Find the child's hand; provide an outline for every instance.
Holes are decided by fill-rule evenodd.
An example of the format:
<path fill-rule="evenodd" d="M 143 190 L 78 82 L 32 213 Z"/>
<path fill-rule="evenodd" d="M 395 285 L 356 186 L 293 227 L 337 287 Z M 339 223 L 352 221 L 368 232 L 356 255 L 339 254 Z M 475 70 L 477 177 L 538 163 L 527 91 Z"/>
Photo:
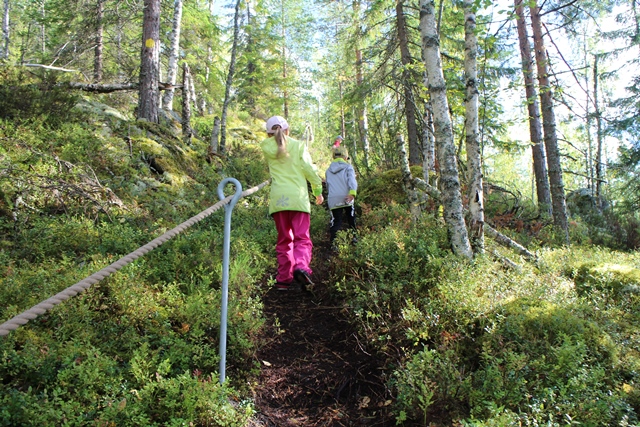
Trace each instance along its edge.
<path fill-rule="evenodd" d="M 355 199 L 356 198 L 352 195 L 348 195 L 345 199 L 345 202 L 349 204 L 351 204 Z"/>
<path fill-rule="evenodd" d="M 323 203 L 324 199 L 323 195 L 318 195 L 320 196 L 316 196 L 316 205 L 321 205 Z"/>

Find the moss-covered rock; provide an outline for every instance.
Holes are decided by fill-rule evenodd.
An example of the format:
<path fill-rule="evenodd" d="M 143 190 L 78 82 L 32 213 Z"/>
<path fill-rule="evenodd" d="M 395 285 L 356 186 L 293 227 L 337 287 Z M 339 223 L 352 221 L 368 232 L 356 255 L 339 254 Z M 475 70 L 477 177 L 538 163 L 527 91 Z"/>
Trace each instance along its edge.
<path fill-rule="evenodd" d="M 393 169 L 375 174 L 367 179 L 360 179 L 358 183 L 359 185 L 359 200 L 365 200 L 373 208 L 389 205 L 398 204 L 402 205 L 407 203 L 407 196 L 404 190 L 403 185 L 401 171 L 398 169 Z M 412 166 L 411 170 L 413 177 L 418 177 L 422 178 L 422 167 L 418 166 Z"/>

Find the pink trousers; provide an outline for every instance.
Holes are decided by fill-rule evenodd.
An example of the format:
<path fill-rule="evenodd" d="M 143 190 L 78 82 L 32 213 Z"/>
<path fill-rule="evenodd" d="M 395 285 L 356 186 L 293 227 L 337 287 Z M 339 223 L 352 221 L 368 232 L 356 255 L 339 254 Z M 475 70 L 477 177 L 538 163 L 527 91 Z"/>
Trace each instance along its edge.
<path fill-rule="evenodd" d="M 310 274 L 313 273 L 309 266 L 311 261 L 313 245 L 310 236 L 310 214 L 305 212 L 295 211 L 281 211 L 273 214 L 278 236 L 276 247 L 278 266 L 276 281 L 283 283 L 291 283 L 293 280 L 293 272 L 298 269 L 304 270 Z"/>

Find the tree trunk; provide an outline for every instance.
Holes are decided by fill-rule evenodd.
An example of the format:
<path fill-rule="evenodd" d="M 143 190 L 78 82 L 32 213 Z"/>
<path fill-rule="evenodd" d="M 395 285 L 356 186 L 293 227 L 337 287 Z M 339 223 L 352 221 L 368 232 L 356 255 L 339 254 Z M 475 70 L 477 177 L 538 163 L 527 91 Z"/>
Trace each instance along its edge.
<path fill-rule="evenodd" d="M 355 43 L 356 43 L 355 52 L 356 61 L 355 65 L 356 71 L 356 85 L 361 88 L 364 83 L 362 68 L 363 60 L 362 51 L 360 48 L 360 42 L 362 35 L 362 31 L 360 23 L 360 10 L 361 4 L 360 0 L 356 0 L 352 2 L 354 13 L 357 17 Z M 366 100 L 363 98 L 360 106 L 358 123 L 360 140 L 363 151 L 365 168 L 369 170 L 369 163 L 370 147 L 368 133 L 368 122 Z"/>
<path fill-rule="evenodd" d="M 141 54 L 140 83 L 138 110 L 137 119 L 145 119 L 154 123 L 158 123 L 158 115 L 159 93 L 158 89 L 159 77 L 159 35 L 160 13 L 160 0 L 144 0 L 143 33 L 143 40 Z"/>
<path fill-rule="evenodd" d="M 398 134 L 396 139 L 401 165 L 401 172 L 404 189 L 408 197 L 409 206 L 412 219 L 415 224 L 420 215 L 421 210 L 420 209 L 418 193 L 415 188 L 405 148 L 405 143 L 402 134 Z"/>
<path fill-rule="evenodd" d="M 190 75 L 189 83 L 190 97 L 192 104 L 199 113 L 201 113 L 201 112 L 198 108 L 198 100 L 197 93 L 196 93 L 194 80 L 192 75 Z"/>
<path fill-rule="evenodd" d="M 215 118 L 214 116 L 214 121 L 211 138 L 210 142 L 209 151 L 213 153 L 217 153 L 218 151 L 219 138 L 220 130 L 220 118 L 216 116 Z"/>
<path fill-rule="evenodd" d="M 401 62 L 403 66 L 402 79 L 402 83 L 404 90 L 404 100 L 407 131 L 409 146 L 409 161 L 410 165 L 417 165 L 421 164 L 421 148 L 419 143 L 417 130 L 415 104 L 411 86 L 411 74 L 408 67 L 412 62 L 409 47 L 406 24 L 403 7 L 403 0 L 398 0 L 396 4 L 397 33 L 401 56 Z"/>
<path fill-rule="evenodd" d="M 595 195 L 597 206 L 597 208 L 601 210 L 603 206 L 602 193 L 602 185 L 604 181 L 603 170 L 603 160 L 602 156 L 603 148 L 603 142 L 602 119 L 598 98 L 598 82 L 599 78 L 598 73 L 598 55 L 594 55 L 594 67 L 593 71 L 594 89 L 594 110 L 597 128 L 596 143 L 595 176 Z"/>
<path fill-rule="evenodd" d="M 10 5 L 9 0 L 4 0 L 4 11 L 2 23 L 2 40 L 0 43 L 0 58 L 8 59 L 10 52 L 9 48 L 10 44 L 10 9 Z"/>
<path fill-rule="evenodd" d="M 591 96 L 589 92 L 590 88 L 589 77 L 590 79 L 589 73 L 584 73 L 585 85 L 587 98 L 585 105 L 585 129 L 587 146 L 587 150 L 585 158 L 585 174 L 587 178 L 587 189 L 595 202 L 595 187 L 594 170 L 593 137 L 592 133 L 593 121 L 593 115 L 591 112 Z M 585 67 L 589 68 L 588 61 L 587 44 L 586 35 L 583 35 L 583 43 Z M 597 203 L 593 202 L 593 207 L 596 208 Z"/>
<path fill-rule="evenodd" d="M 288 90 L 287 92 L 287 78 L 286 51 L 287 47 L 286 38 L 286 28 L 285 9 L 284 0 L 281 0 L 281 12 L 282 16 L 281 19 L 282 29 L 281 31 L 283 43 L 282 50 L 283 81 L 284 88 L 283 89 L 283 114 L 285 119 L 288 119 L 289 115 Z"/>
<path fill-rule="evenodd" d="M 44 0 L 41 4 L 41 22 L 40 26 L 41 48 L 41 53 L 44 54 L 46 53 L 46 28 L 45 26 L 46 18 L 45 4 Z"/>
<path fill-rule="evenodd" d="M 546 161 L 546 156 L 542 134 L 540 119 L 539 107 L 536 90 L 534 82 L 533 61 L 527 31 L 522 0 L 515 0 L 518 33 L 523 75 L 524 79 L 529 121 L 530 136 L 537 198 L 539 211 L 546 216 L 551 216 L 551 199 Z"/>
<path fill-rule="evenodd" d="M 432 184 L 432 179 L 436 174 L 435 142 L 434 140 L 433 119 L 432 109 L 430 100 L 426 100 L 424 104 L 422 148 L 423 150 L 423 177 L 426 182 Z M 423 80 L 426 89 L 428 86 L 428 78 L 425 70 Z"/>
<path fill-rule="evenodd" d="M 231 96 L 231 91 L 235 70 L 235 65 L 239 39 L 240 4 L 242 0 L 237 0 L 235 8 L 234 19 L 234 28 L 232 45 L 231 56 L 225 87 L 225 97 L 223 103 L 221 118 L 220 143 L 219 148 L 220 154 L 224 154 L 226 149 L 226 124 L 227 112 Z"/>
<path fill-rule="evenodd" d="M 474 254 L 484 253 L 484 236 L 483 232 L 484 216 L 483 178 L 482 174 L 478 124 L 478 99 L 477 76 L 477 38 L 475 33 L 476 21 L 472 0 L 464 0 L 465 26 L 465 84 L 466 88 L 465 107 L 465 124 L 468 177 L 470 222 L 469 226 L 470 234 L 470 241 Z"/>
<path fill-rule="evenodd" d="M 435 137 L 437 150 L 437 156 L 440 167 L 441 175 L 440 185 L 442 192 L 443 213 L 451 241 L 452 248 L 455 254 L 471 259 L 473 254 L 470 245 L 464 219 L 455 147 L 444 78 L 440 57 L 439 44 L 439 39 L 436 28 L 436 21 L 434 13 L 434 0 L 420 0 L 420 25 L 422 41 L 423 56 L 426 68 L 430 95 L 433 109 Z"/>
<path fill-rule="evenodd" d="M 341 75 L 338 83 L 339 87 L 340 105 L 340 133 L 343 138 L 346 138 L 346 124 L 344 104 L 343 83 L 342 84 L 343 80 Z"/>
<path fill-rule="evenodd" d="M 551 87 L 549 82 L 548 71 L 548 60 L 542 36 L 542 25 L 540 17 L 540 11 L 537 5 L 537 1 L 533 0 L 529 5 L 531 16 L 539 84 L 545 146 L 547 156 L 549 180 L 551 192 L 553 220 L 555 225 L 564 235 L 565 242 L 569 244 L 568 221 L 560 156 L 556 131 L 556 126 Z"/>
<path fill-rule="evenodd" d="M 367 170 L 369 167 L 369 163 L 370 147 L 368 133 L 368 122 L 366 102 L 364 98 L 361 102 L 360 109 L 358 113 L 358 125 L 361 145 L 363 149 L 364 161 L 364 165 Z M 356 48 L 356 84 L 361 88 L 364 83 L 362 68 L 362 51 L 358 48 Z"/>
<path fill-rule="evenodd" d="M 246 50 L 247 65 L 246 66 L 246 87 L 253 88 L 258 84 L 256 79 L 257 67 L 257 63 L 254 58 L 261 57 L 256 50 L 256 45 L 253 31 L 249 31 L 247 35 Z M 246 97 L 245 104 L 250 112 L 256 111 L 256 99 L 253 91 L 248 91 Z M 251 6 L 247 4 L 247 28 L 254 28 L 255 20 L 251 12 Z"/>
<path fill-rule="evenodd" d="M 193 131 L 190 124 L 191 114 L 191 100 L 190 81 L 192 80 L 188 64 L 185 62 L 183 65 L 182 106 L 182 128 L 183 142 L 190 145 Z"/>
<path fill-rule="evenodd" d="M 170 37 L 170 42 L 169 57 L 167 75 L 167 81 L 170 86 L 174 86 L 177 78 L 179 54 L 181 27 L 181 21 L 183 5 L 182 0 L 175 0 L 174 5 L 174 12 L 172 30 Z M 164 92 L 162 103 L 164 109 L 169 111 L 173 110 L 174 89 L 172 87 Z M 183 85 L 183 93 L 185 93 L 185 88 Z"/>
<path fill-rule="evenodd" d="M 93 77 L 94 83 L 99 83 L 102 81 L 103 69 L 103 52 L 104 14 L 104 4 L 106 0 L 97 0 L 96 21 L 96 32 L 94 54 L 94 68 Z"/>

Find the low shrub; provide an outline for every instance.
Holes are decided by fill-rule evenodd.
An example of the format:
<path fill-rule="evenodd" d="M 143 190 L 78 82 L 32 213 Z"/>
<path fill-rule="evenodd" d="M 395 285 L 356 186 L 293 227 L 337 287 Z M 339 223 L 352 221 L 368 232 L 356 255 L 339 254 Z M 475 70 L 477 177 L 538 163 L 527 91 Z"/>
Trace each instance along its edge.
<path fill-rule="evenodd" d="M 56 306 L 0 341 L 0 425 L 155 426 L 201 425 L 244 426 L 253 412 L 250 402 L 242 402 L 234 388 L 246 388 L 246 375 L 254 369 L 252 357 L 263 322 L 261 289 L 255 285 L 270 266 L 274 228 L 266 212 L 263 195 L 258 194 L 237 203 L 232 220 L 232 248 L 229 279 L 228 342 L 227 360 L 232 369 L 223 387 L 218 383 L 222 245 L 224 208 L 76 296 Z M 1 192 L 0 245 L 0 319 L 5 321 L 110 264 L 219 201 L 216 188 L 224 172 L 200 165 L 195 151 L 162 148 L 161 155 L 175 158 L 176 175 L 188 177 L 175 186 L 154 175 L 140 158 L 141 147 L 132 139 L 133 147 L 107 133 L 95 133 L 90 120 L 85 127 L 63 126 L 41 132 L 30 124 L 0 124 L 3 168 L 16 174 L 4 178 Z M 95 206 L 106 207 L 102 212 L 69 198 L 57 199 L 45 191 L 51 181 L 59 178 L 80 192 L 82 176 L 90 176 L 97 189 L 111 184 L 113 189 L 94 198 Z M 257 165 L 248 154 L 233 161 L 238 172 Z M 28 185 L 18 185 L 29 174 L 43 178 Z M 14 204 L 20 194 L 27 206 Z M 122 203 L 109 209 L 111 200 Z M 60 209 L 48 208 L 57 202 Z"/>

